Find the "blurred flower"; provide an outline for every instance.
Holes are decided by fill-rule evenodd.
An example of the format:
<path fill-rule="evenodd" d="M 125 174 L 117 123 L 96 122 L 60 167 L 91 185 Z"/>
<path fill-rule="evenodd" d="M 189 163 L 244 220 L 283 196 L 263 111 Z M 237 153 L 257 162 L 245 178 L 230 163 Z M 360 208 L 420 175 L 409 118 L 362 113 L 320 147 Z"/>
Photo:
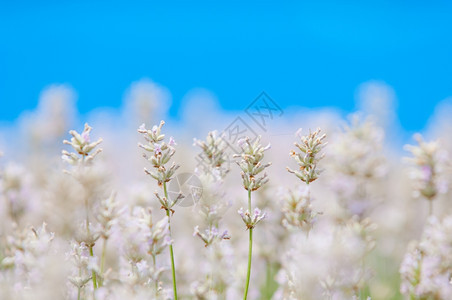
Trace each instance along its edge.
<path fill-rule="evenodd" d="M 108 239 L 111 233 L 112 226 L 118 223 L 119 212 L 118 207 L 118 203 L 116 199 L 116 193 L 112 193 L 108 198 L 102 201 L 99 210 L 98 215 L 97 213 L 96 218 L 99 223 L 101 227 L 100 234 L 104 239 Z"/>
<path fill-rule="evenodd" d="M 223 165 L 228 161 L 228 157 L 226 153 L 227 148 L 227 144 L 224 140 L 224 136 L 218 136 L 217 131 L 210 131 L 207 136 L 206 141 L 201 141 L 194 138 L 194 145 L 198 146 L 202 149 L 202 153 L 198 156 L 200 157 L 205 168 L 205 172 L 213 172 L 217 171 L 221 178 L 224 178 L 229 171 L 229 169 Z"/>
<path fill-rule="evenodd" d="M 443 193 L 447 192 L 447 182 L 444 176 L 444 167 L 447 163 L 447 152 L 440 146 L 439 141 L 425 142 L 420 134 L 416 134 L 414 137 L 418 144 L 417 146 L 411 145 L 406 145 L 405 149 L 411 152 L 414 157 L 405 159 L 414 166 L 413 167 L 410 175 L 414 182 L 415 194 L 417 196 L 422 196 L 431 202 L 436 197 L 438 193 Z"/>
<path fill-rule="evenodd" d="M 282 210 L 283 214 L 283 218 L 282 223 L 286 228 L 291 229 L 299 228 L 308 231 L 311 229 L 318 213 L 312 211 L 309 186 L 305 187 L 300 187 L 297 191 L 289 190 L 288 193 L 283 192 Z"/>
<path fill-rule="evenodd" d="M 452 293 L 452 286 L 451 282 L 452 274 L 452 217 L 448 216 L 441 221 L 434 217 L 430 217 L 426 225 L 420 242 L 413 241 L 409 246 L 402 263 L 400 267 L 400 272 L 402 280 L 400 291 L 405 295 L 411 297 L 411 299 L 448 299 Z"/>
<path fill-rule="evenodd" d="M 379 194 L 374 191 L 382 190 L 380 186 L 388 183 L 380 182 L 384 179 L 388 169 L 387 160 L 384 154 L 383 144 L 384 140 L 384 132 L 382 128 L 376 125 L 372 118 L 368 117 L 364 119 L 358 114 L 353 114 L 350 118 L 350 123 L 344 126 L 342 130 L 334 135 L 328 148 L 328 159 L 327 163 L 329 183 L 334 192 L 346 218 L 357 215 L 361 218 L 367 217 L 372 209 L 380 202 L 378 198 Z"/>

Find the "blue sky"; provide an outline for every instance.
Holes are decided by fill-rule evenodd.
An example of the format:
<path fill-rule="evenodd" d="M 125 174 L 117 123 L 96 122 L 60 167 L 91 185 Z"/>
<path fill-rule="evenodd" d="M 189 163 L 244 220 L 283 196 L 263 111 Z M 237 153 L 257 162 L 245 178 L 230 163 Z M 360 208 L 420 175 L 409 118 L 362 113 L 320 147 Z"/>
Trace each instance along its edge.
<path fill-rule="evenodd" d="M 41 89 L 53 83 L 68 83 L 78 92 L 78 109 L 83 113 L 97 107 L 117 107 L 121 105 L 125 91 L 132 82 L 147 77 L 168 88 L 172 94 L 173 102 L 171 114 L 177 117 L 185 94 L 193 88 L 205 88 L 215 93 L 224 109 L 240 110 L 264 89 L 282 108 L 292 106 L 315 107 L 334 106 L 346 112 L 355 109 L 355 92 L 360 83 L 370 80 L 382 80 L 394 88 L 398 101 L 398 114 L 402 126 L 409 131 L 422 129 L 438 102 L 452 95 L 452 5 L 446 1 L 287 1 L 283 2 L 271 1 L 196 1 L 182 2 L 168 1 L 160 3 L 149 1 L 0 1 L 0 120 L 13 120 L 24 110 L 35 108 Z"/>

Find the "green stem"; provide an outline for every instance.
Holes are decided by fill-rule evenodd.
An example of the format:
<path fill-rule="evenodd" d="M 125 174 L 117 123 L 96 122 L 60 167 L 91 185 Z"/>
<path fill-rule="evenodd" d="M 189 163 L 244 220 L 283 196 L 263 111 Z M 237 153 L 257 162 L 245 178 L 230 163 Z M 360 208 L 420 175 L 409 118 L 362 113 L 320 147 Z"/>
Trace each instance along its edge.
<path fill-rule="evenodd" d="M 87 234 L 88 238 L 90 236 L 89 223 L 89 212 L 88 199 L 89 198 L 85 197 L 85 201 L 86 217 L 86 226 Z M 97 287 L 97 281 L 96 274 L 93 269 L 92 274 L 92 278 L 94 291 Z M 89 252 L 91 257 L 95 256 L 94 255 L 93 250 L 93 246 L 90 245 L 89 248 Z"/>
<path fill-rule="evenodd" d="M 155 295 L 157 298 L 158 294 L 158 277 L 155 281 Z M 154 271 L 155 273 L 157 269 L 156 264 L 156 259 L 155 255 L 152 255 L 153 263 Z"/>
<path fill-rule="evenodd" d="M 97 279 L 95 271 L 93 269 L 92 274 L 92 278 L 94 291 L 97 287 Z M 94 257 L 93 248 L 91 245 L 89 248 L 90 256 L 93 257 Z"/>
<path fill-rule="evenodd" d="M 106 250 L 107 240 L 108 239 L 104 238 L 102 250 L 101 262 L 100 269 L 100 274 L 101 278 L 99 278 L 99 286 L 102 286 L 103 282 L 102 283 L 103 279 L 100 279 L 103 277 L 104 271 L 105 262 L 106 256 Z"/>
<path fill-rule="evenodd" d="M 248 259 L 247 274 L 246 285 L 244 295 L 244 300 L 246 300 L 248 292 L 250 279 L 251 268 L 252 256 L 252 242 L 253 232 L 253 228 L 250 228 L 249 231 L 249 248 Z"/>
<path fill-rule="evenodd" d="M 248 190 L 248 209 L 251 215 L 251 190 Z"/>
<path fill-rule="evenodd" d="M 173 282 L 174 300 L 176 300 L 178 299 L 177 295 L 176 276 L 174 258 L 173 248 L 172 244 L 169 245 L 171 261 L 172 278 Z M 169 226 L 170 236 L 171 238 L 171 225 L 170 221 L 171 217 L 169 208 L 168 210 L 167 208 L 166 213 L 168 217 L 168 222 Z M 163 183 L 164 193 L 167 200 L 168 198 L 168 196 L 166 182 Z"/>
<path fill-rule="evenodd" d="M 85 196 L 85 201 L 86 221 L 86 226 L 87 234 L 88 238 L 90 236 L 89 223 L 89 201 L 88 196 Z M 92 273 L 93 289 L 93 296 L 97 286 L 96 273 L 95 273 L 93 269 Z M 93 257 L 94 255 L 93 250 L 93 246 L 90 245 L 89 248 L 90 256 Z M 85 154 L 82 154 L 83 159 L 82 162 L 82 166 L 84 167 L 85 160 L 86 156 Z"/>
<path fill-rule="evenodd" d="M 244 300 L 248 299 L 247 298 L 248 291 L 249 287 L 250 275 L 251 271 L 252 253 L 252 248 L 253 232 L 253 228 L 249 228 L 249 244 L 248 261 L 247 272 L 246 285 L 244 295 Z M 251 214 L 251 191 L 249 188 L 248 193 L 248 209 Z"/>
<path fill-rule="evenodd" d="M 433 214 L 433 203 L 432 199 L 428 199 L 429 205 L 429 216 L 432 216 Z"/>
<path fill-rule="evenodd" d="M 80 300 L 81 298 L 80 299 L 81 295 L 81 288 L 79 284 L 78 289 L 77 296 L 77 300 Z M 79 270 L 79 278 L 81 278 L 82 272 L 80 267 Z"/>

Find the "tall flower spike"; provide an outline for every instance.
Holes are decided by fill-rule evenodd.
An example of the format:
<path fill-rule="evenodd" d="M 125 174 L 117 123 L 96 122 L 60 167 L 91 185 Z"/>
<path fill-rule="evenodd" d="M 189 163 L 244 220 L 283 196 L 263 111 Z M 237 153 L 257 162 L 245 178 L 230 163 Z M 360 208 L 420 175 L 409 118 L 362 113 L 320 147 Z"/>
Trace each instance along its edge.
<path fill-rule="evenodd" d="M 90 142 L 90 133 L 92 129 L 86 122 L 84 127 L 84 131 L 80 134 L 74 130 L 68 132 L 73 136 L 70 141 L 64 139 L 63 143 L 71 146 L 76 152 L 69 152 L 65 150 L 62 151 L 62 159 L 72 165 L 77 165 L 91 162 L 97 154 L 99 154 L 102 150 L 101 148 L 95 149 L 103 140 L 101 138 L 95 142 Z"/>
<path fill-rule="evenodd" d="M 294 145 L 301 151 L 297 153 L 293 149 L 290 153 L 291 156 L 293 156 L 299 166 L 299 170 L 293 170 L 287 167 L 287 169 L 290 173 L 294 173 L 297 177 L 308 184 L 314 181 L 319 177 L 320 171 L 317 167 L 319 161 L 324 157 L 324 153 L 320 153 L 324 147 L 327 143 L 322 142 L 326 138 L 326 134 L 320 135 L 321 130 L 319 128 L 314 132 L 309 131 L 309 135 L 305 136 L 301 136 L 301 128 L 297 131 L 297 135 L 301 138 L 301 143 L 294 142 Z"/>
<path fill-rule="evenodd" d="M 164 196 L 161 198 L 157 192 L 156 196 L 162 205 L 162 209 L 166 210 L 168 229 L 168 235 L 171 239 L 171 228 L 170 223 L 171 217 L 171 213 L 174 213 L 173 206 L 177 204 L 183 196 L 180 192 L 176 199 L 171 199 L 168 195 L 167 187 L 166 183 L 170 181 L 175 172 L 180 167 L 173 162 L 169 169 L 165 166 L 171 159 L 175 153 L 175 149 L 173 146 L 177 144 L 171 136 L 168 143 L 165 142 L 165 135 L 160 132 L 165 122 L 162 120 L 158 126 L 153 126 L 151 130 L 146 129 L 145 124 L 142 124 L 137 131 L 142 134 L 147 143 L 146 145 L 139 143 L 138 145 L 150 154 L 150 156 L 143 154 L 144 158 L 148 160 L 153 166 L 155 170 L 144 169 L 145 173 L 156 179 L 159 186 L 163 188 Z M 178 299 L 177 294 L 176 273 L 174 259 L 173 247 L 172 243 L 167 243 L 170 251 L 172 278 L 173 284 L 174 300 Z"/>
<path fill-rule="evenodd" d="M 263 171 L 272 164 L 270 163 L 262 163 L 264 156 L 264 151 L 270 149 L 271 145 L 269 144 L 264 147 L 260 144 L 260 135 L 252 144 L 248 136 L 247 137 L 238 141 L 238 144 L 242 150 L 242 154 L 235 154 L 233 157 L 242 159 L 238 162 L 236 162 L 242 170 L 241 174 L 243 181 L 244 188 L 249 191 L 254 191 L 258 189 L 268 181 L 267 175 L 264 171 L 264 175 L 260 177 L 256 176 Z"/>
<path fill-rule="evenodd" d="M 267 175 L 264 171 L 264 175 L 258 177 L 259 174 L 272 164 L 270 163 L 263 164 L 264 152 L 271 148 L 270 143 L 264 148 L 260 143 L 260 135 L 252 144 L 249 137 L 239 140 L 238 144 L 241 149 L 241 154 L 235 154 L 234 157 L 238 157 L 242 159 L 237 163 L 241 170 L 241 175 L 244 187 L 248 192 L 248 208 L 245 212 L 242 207 L 238 212 L 245 224 L 249 232 L 249 241 L 248 260 L 247 271 L 244 295 L 244 300 L 246 300 L 248 293 L 250 280 L 252 257 L 253 230 L 257 223 L 261 221 L 265 217 L 265 213 L 262 213 L 257 207 L 252 213 L 251 192 L 258 189 L 268 181 Z"/>
<path fill-rule="evenodd" d="M 173 146 L 176 144 L 172 136 L 167 144 L 164 140 L 166 136 L 160 132 L 165 122 L 161 120 L 159 126 L 153 126 L 151 130 L 146 129 L 145 124 L 142 124 L 137 131 L 142 134 L 147 143 L 143 144 L 139 143 L 138 146 L 148 152 L 149 156 L 143 153 L 143 157 L 151 163 L 154 169 L 152 170 L 144 169 L 145 173 L 149 175 L 157 181 L 159 186 L 162 186 L 164 182 L 169 182 L 177 169 L 180 167 L 173 162 L 169 168 L 165 165 L 168 163 L 175 153 L 175 149 Z"/>

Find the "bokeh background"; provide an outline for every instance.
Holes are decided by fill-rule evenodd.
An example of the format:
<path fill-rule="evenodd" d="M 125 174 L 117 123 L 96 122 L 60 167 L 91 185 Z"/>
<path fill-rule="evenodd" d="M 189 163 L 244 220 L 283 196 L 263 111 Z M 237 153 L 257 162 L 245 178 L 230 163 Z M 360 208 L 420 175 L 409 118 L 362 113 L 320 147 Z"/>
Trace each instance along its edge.
<path fill-rule="evenodd" d="M 251 130 L 245 134 L 262 135 L 262 143 L 272 145 L 264 160 L 274 162 L 268 170 L 270 182 L 255 195 L 252 203 L 270 214 L 257 230 L 250 299 L 283 299 L 293 291 L 295 299 L 324 299 L 329 291 L 334 299 L 350 299 L 354 295 L 361 299 L 404 299 L 407 291 L 400 291 L 410 270 L 408 244 L 422 238 L 429 213 L 427 201 L 419 196 L 419 178 L 431 180 L 429 171 L 402 158 L 411 155 L 403 146 L 413 142 L 413 134 L 420 131 L 427 141 L 439 139 L 431 147 L 438 173 L 434 178 L 440 190 L 434 201 L 434 215 L 439 218 L 452 214 L 451 187 L 452 73 L 452 3 L 447 1 L 286 1 L 170 2 L 138 1 L 0 1 L 0 231 L 0 258 L 6 257 L 16 265 L 0 266 L 1 299 L 14 299 L 20 291 L 22 299 L 75 299 L 77 290 L 65 280 L 76 270 L 63 257 L 73 256 L 69 243 L 78 234 L 85 212 L 80 196 L 86 188 L 62 170 L 71 168 L 61 160 L 61 150 L 71 148 L 61 142 L 70 138 L 69 129 L 81 132 L 86 121 L 93 127 L 92 140 L 103 137 L 102 149 L 86 182 L 94 189 L 91 214 L 96 215 L 103 200 L 115 191 L 122 211 L 105 255 L 111 281 L 96 299 L 138 299 L 137 290 L 142 292 L 143 299 L 149 299 L 149 286 L 131 280 L 127 250 L 128 242 L 141 233 L 135 226 L 138 209 L 151 207 L 156 221 L 164 215 L 152 192 L 161 189 L 143 172 L 143 166 L 149 167 L 136 143 L 144 141 L 136 129 L 144 122 L 148 128 L 165 119 L 164 133 L 177 141 L 174 161 L 182 166 L 178 171 L 192 173 L 199 165 L 199 148 L 193 147 L 193 138 L 204 139 L 210 130 L 224 131 L 235 124 Z M 210 293 L 207 298 L 196 297 L 209 275 L 223 281 L 219 299 L 239 299 L 242 293 L 248 241 L 237 210 L 247 202 L 237 165 L 228 159 L 229 175 L 214 199 L 225 206 L 220 229 L 228 229 L 232 237 L 211 253 L 192 235 L 195 225 L 204 225 L 197 206 L 178 206 L 172 223 L 181 299 L 218 299 Z M 326 157 L 319 163 L 324 172 L 311 187 L 313 211 L 322 213 L 311 232 L 289 231 L 282 224 L 285 188 L 298 189 L 303 183 L 284 168 L 298 168 L 289 154 L 301 126 L 303 135 L 320 126 L 327 135 Z M 44 241 L 40 252 L 33 254 L 35 236 L 22 240 L 21 230 L 30 235 L 30 225 L 40 229 L 44 220 L 55 235 L 54 242 Z M 439 278 L 437 289 L 450 294 L 450 263 L 447 276 Z M 168 271 L 163 273 L 162 288 L 170 292 L 171 280 Z M 21 260 L 24 246 L 31 248 L 30 260 Z M 168 256 L 164 252 L 158 266 L 168 267 Z M 104 257 L 96 244 L 94 255 Z M 87 299 L 92 287 L 84 287 Z M 267 103 L 259 98 L 264 90 Z M 446 254 L 452 258 L 449 242 Z M 267 117 L 254 114 L 260 109 Z M 426 280 L 427 289 L 435 281 Z"/>

